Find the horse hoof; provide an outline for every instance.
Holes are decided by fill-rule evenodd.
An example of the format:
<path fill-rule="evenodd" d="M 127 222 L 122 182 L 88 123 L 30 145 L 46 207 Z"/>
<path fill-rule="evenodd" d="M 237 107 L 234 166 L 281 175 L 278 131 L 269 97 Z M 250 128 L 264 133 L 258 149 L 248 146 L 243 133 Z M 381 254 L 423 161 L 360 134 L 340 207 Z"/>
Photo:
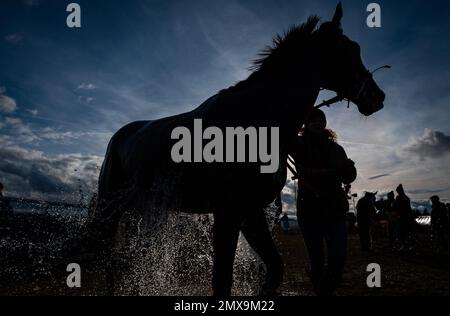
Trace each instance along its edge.
<path fill-rule="evenodd" d="M 261 289 L 257 296 L 262 297 L 276 297 L 280 295 L 276 288 L 270 287 L 265 288 Z"/>

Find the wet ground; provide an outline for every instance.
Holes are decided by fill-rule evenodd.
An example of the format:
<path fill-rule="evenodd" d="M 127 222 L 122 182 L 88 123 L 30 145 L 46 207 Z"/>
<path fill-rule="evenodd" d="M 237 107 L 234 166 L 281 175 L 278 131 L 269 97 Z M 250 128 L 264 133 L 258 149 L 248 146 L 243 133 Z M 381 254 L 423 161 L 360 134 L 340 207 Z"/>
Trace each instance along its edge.
<path fill-rule="evenodd" d="M 359 239 L 357 234 L 350 234 L 348 257 L 343 283 L 337 294 L 341 296 L 385 296 L 430 295 L 445 296 L 450 295 L 450 252 L 440 252 L 430 246 L 429 236 L 425 230 L 416 234 L 416 249 L 411 251 L 392 250 L 389 246 L 386 238 L 375 236 L 374 248 L 373 252 L 361 252 L 359 246 Z M 282 287 L 281 291 L 283 295 L 314 295 L 308 281 L 307 274 L 308 263 L 305 248 L 300 235 L 292 235 L 278 234 L 279 245 L 286 265 L 286 281 Z M 378 263 L 381 268 L 381 288 L 367 288 L 366 281 L 369 274 L 366 270 L 369 263 Z"/>
<path fill-rule="evenodd" d="M 104 265 L 100 259 L 91 256 L 76 260 L 83 268 L 82 285 L 81 289 L 69 289 L 66 284 L 67 275 L 66 266 L 75 260 L 63 252 L 66 240 L 77 237 L 81 230 L 80 220 L 76 218 L 54 218 L 42 215 L 38 216 L 23 215 L 0 225 L 0 295 L 107 295 Z M 354 295 L 375 296 L 386 295 L 450 295 L 450 253 L 437 251 L 431 247 L 427 230 L 416 233 L 416 249 L 412 251 L 393 251 L 388 247 L 386 238 L 380 236 L 376 237 L 374 251 L 369 253 L 360 251 L 357 234 L 351 234 L 349 240 L 348 262 L 343 283 L 337 294 L 341 296 Z M 164 294 L 164 286 L 169 290 L 168 294 L 210 295 L 209 285 L 211 258 L 211 251 L 203 241 L 202 250 L 186 248 L 181 252 L 169 255 L 166 250 L 155 257 L 150 249 L 140 249 L 132 253 L 129 260 L 141 260 L 145 265 L 147 257 L 157 261 L 163 261 L 166 267 L 171 256 L 183 256 L 185 260 L 169 271 L 172 275 L 175 270 L 183 276 L 183 282 L 162 275 L 158 280 L 166 284 L 157 292 L 144 290 L 154 286 L 155 279 L 147 279 L 148 270 L 139 269 L 139 275 L 129 278 L 125 275 L 120 275 L 122 281 L 126 280 L 134 285 L 139 284 L 138 291 L 133 290 L 125 283 L 118 287 L 116 294 Z M 276 239 L 286 265 L 285 281 L 280 290 L 280 295 L 314 295 L 307 276 L 307 257 L 302 239 L 300 234 L 283 234 L 276 232 Z M 253 277 L 261 272 L 261 267 L 252 257 L 247 255 L 244 244 L 241 248 L 236 269 L 237 287 L 236 294 L 251 293 L 252 289 L 245 288 L 248 276 Z M 366 287 L 366 268 L 369 263 L 379 263 L 382 271 L 382 287 L 374 289 Z M 204 272 L 200 269 L 202 264 L 206 267 Z M 203 235 L 199 238 L 210 238 Z M 180 238 L 176 243 L 182 243 Z"/>

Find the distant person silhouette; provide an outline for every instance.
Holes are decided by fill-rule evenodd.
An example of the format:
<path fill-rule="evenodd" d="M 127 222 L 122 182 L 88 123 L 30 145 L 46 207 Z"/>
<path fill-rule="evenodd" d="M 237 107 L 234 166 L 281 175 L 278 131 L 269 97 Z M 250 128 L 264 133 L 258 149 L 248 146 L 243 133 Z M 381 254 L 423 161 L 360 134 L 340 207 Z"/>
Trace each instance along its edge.
<path fill-rule="evenodd" d="M 284 213 L 281 219 L 281 225 L 283 233 L 288 233 L 289 231 L 290 225 L 289 221 L 289 217 L 288 217 L 287 213 Z"/>
<path fill-rule="evenodd" d="M 13 215 L 13 210 L 9 202 L 3 195 L 4 186 L 3 183 L 0 182 L 0 217 L 5 218 L 5 217 L 9 217 Z"/>
<path fill-rule="evenodd" d="M 395 195 L 393 191 L 392 191 L 387 194 L 386 208 L 388 223 L 389 244 L 391 248 L 393 248 L 396 240 L 399 238 L 399 221 L 400 217 L 397 211 L 394 207 L 395 201 Z"/>
<path fill-rule="evenodd" d="M 399 216 L 399 236 L 401 244 L 401 249 L 410 249 L 411 245 L 410 243 L 414 219 L 413 213 L 411 207 L 411 203 L 409 198 L 405 193 L 402 183 L 396 188 L 397 196 L 394 205 L 394 209 L 398 212 Z"/>
<path fill-rule="evenodd" d="M 414 212 L 414 219 L 416 219 L 422 215 L 420 211 L 418 210 L 420 209 L 415 209 Z"/>
<path fill-rule="evenodd" d="M 347 238 L 346 215 L 349 209 L 347 197 L 342 184 L 349 184 L 356 179 L 356 170 L 353 162 L 348 158 L 343 148 L 336 143 L 334 131 L 326 129 L 327 122 L 325 114 L 321 110 L 315 109 L 308 116 L 304 129 L 291 148 L 291 155 L 294 159 L 299 178 L 297 206 L 299 223 L 310 259 L 310 275 L 316 294 L 322 296 L 330 296 L 334 294 L 341 281 L 346 259 L 347 249 Z M 327 247 L 327 265 L 325 269 L 324 241 Z"/>
<path fill-rule="evenodd" d="M 360 239 L 361 249 L 363 251 L 372 251 L 372 225 L 373 225 L 376 213 L 375 204 L 375 193 L 366 192 L 364 196 L 358 201 L 357 206 L 357 216 L 358 230 Z"/>
<path fill-rule="evenodd" d="M 375 218 L 375 224 L 378 225 L 378 229 L 381 237 L 388 237 L 389 235 L 388 219 L 387 208 L 388 201 L 384 199 L 379 199 L 381 200 L 375 201 L 375 207 L 376 211 Z"/>
<path fill-rule="evenodd" d="M 356 225 L 355 225 L 357 221 L 356 218 L 355 213 L 350 211 L 348 211 L 346 216 L 347 228 L 349 234 L 350 234 L 354 233 Z"/>
<path fill-rule="evenodd" d="M 446 234 L 448 226 L 448 218 L 447 209 L 444 203 L 440 202 L 440 198 L 435 195 L 430 198 L 432 204 L 431 221 L 432 229 L 432 233 L 437 244 L 439 250 L 448 250 L 448 242 L 447 244 Z"/>

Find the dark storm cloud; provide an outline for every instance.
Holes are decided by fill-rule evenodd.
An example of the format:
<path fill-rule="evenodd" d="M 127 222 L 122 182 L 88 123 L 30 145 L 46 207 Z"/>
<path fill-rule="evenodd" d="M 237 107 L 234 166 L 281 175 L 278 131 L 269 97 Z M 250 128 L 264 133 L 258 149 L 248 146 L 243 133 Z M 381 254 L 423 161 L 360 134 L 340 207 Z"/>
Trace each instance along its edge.
<path fill-rule="evenodd" d="M 409 144 L 404 147 L 404 152 L 411 153 L 417 155 L 422 159 L 429 158 L 440 158 L 450 153 L 450 136 L 440 131 L 426 129 L 423 135 L 415 139 L 411 140 Z"/>
<path fill-rule="evenodd" d="M 408 193 L 413 194 L 435 194 L 439 193 L 444 192 L 450 189 L 450 187 L 444 187 L 446 188 L 430 189 L 424 189 L 412 190 L 408 190 Z"/>
<path fill-rule="evenodd" d="M 80 188 L 87 194 L 91 194 L 97 179 L 99 167 L 101 164 L 101 158 L 96 156 L 83 156 L 76 154 L 60 155 L 50 156 L 38 151 L 30 150 L 19 147 L 10 147 L 0 146 L 0 181 L 4 183 L 7 193 L 14 196 L 28 198 L 63 200 L 75 202 L 79 197 L 79 192 Z"/>

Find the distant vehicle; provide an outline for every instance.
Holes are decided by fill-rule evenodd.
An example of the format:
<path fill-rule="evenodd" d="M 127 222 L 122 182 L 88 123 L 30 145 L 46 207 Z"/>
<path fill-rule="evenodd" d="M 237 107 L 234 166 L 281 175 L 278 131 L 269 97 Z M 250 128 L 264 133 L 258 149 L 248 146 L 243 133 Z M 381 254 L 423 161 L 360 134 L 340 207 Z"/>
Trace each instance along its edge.
<path fill-rule="evenodd" d="M 415 221 L 416 223 L 421 226 L 431 226 L 431 216 L 420 216 L 415 219 Z"/>

